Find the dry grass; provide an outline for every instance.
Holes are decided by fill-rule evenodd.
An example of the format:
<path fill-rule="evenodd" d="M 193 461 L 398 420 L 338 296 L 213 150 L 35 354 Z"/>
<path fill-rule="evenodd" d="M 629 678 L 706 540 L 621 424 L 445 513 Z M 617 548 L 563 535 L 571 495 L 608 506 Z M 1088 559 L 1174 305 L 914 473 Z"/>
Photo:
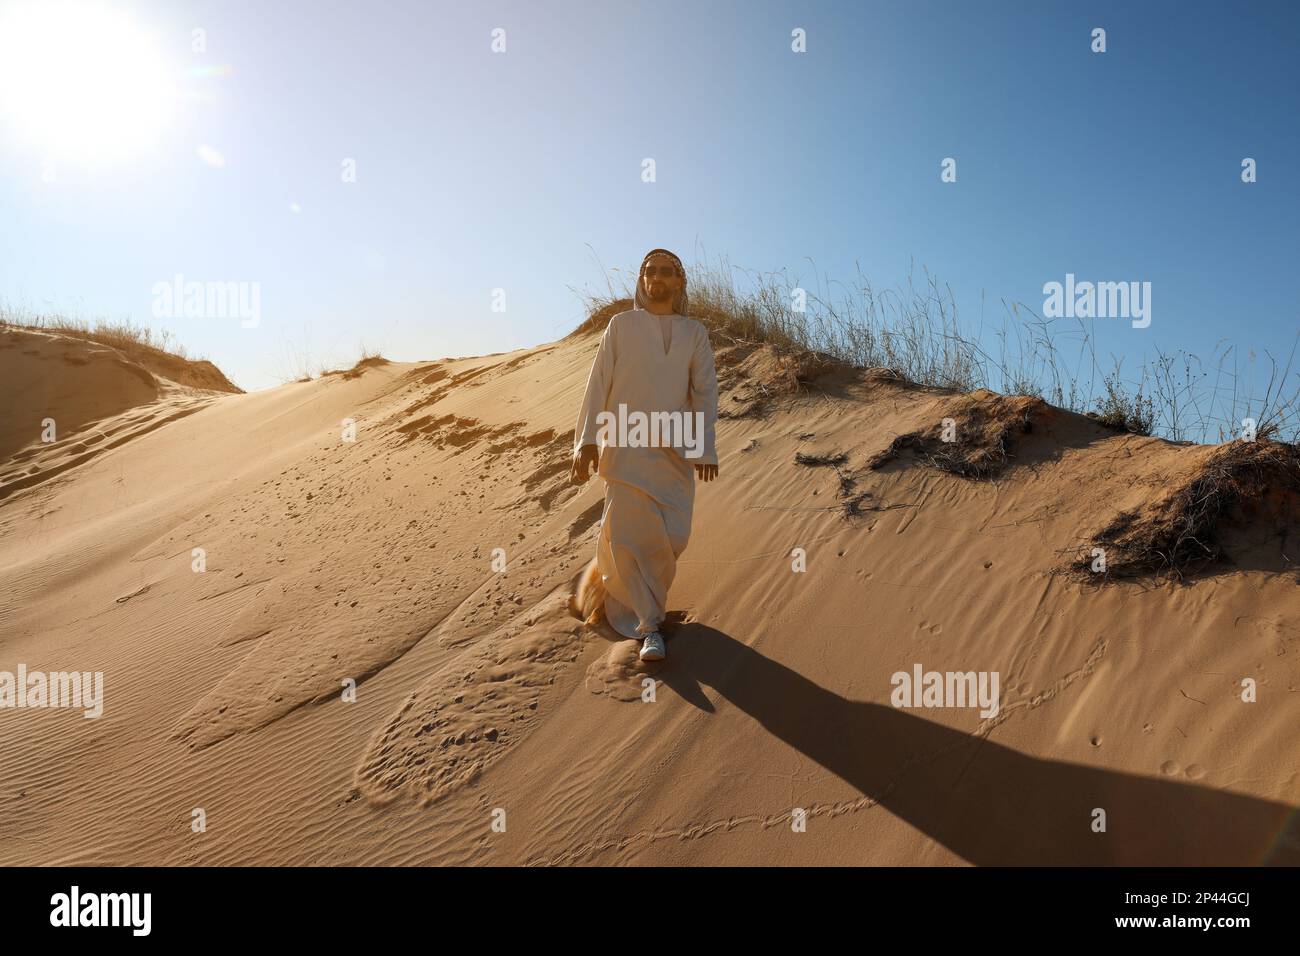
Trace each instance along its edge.
<path fill-rule="evenodd" d="M 34 330 L 72 335 L 116 348 L 129 358 L 134 350 L 164 352 L 174 357 L 190 361 L 201 360 L 189 355 L 181 343 L 167 330 L 156 331 L 148 326 L 136 326 L 128 320 L 97 319 L 93 321 L 61 315 L 28 312 L 0 307 L 0 327 Z"/>
<path fill-rule="evenodd" d="M 1002 325 L 989 333 L 996 341 L 993 355 L 981 344 L 986 337 L 961 322 L 952 290 L 924 269 L 897 288 L 880 289 L 859 274 L 852 283 L 805 282 L 784 272 L 755 274 L 721 260 L 687 265 L 691 315 L 706 325 L 719 352 L 729 346 L 767 344 L 792 356 L 815 354 L 860 369 L 885 369 L 905 381 L 963 392 L 984 388 L 1007 395 L 1032 396 L 1095 419 L 1106 427 L 1178 441 L 1216 442 L 1239 436 L 1244 418 L 1291 441 L 1300 440 L 1300 377 L 1294 365 L 1295 351 L 1281 364 L 1269 352 L 1260 388 L 1253 384 L 1259 370 L 1253 357 L 1243 362 L 1236 347 L 1220 347 L 1206 364 L 1188 352 L 1162 353 L 1141 365 L 1136 376 L 1123 376 L 1119 362 L 1107 374 L 1097 360 L 1091 326 L 1082 321 L 1046 320 L 1025 304 L 1002 302 Z M 575 290 L 588 317 L 571 335 L 603 330 L 612 316 L 631 307 L 636 270 L 605 270 L 606 290 L 596 293 Z M 804 311 L 792 308 L 801 297 Z"/>
<path fill-rule="evenodd" d="M 363 346 L 361 350 L 361 355 L 357 362 L 349 369 L 345 370 L 336 369 L 320 372 L 321 377 L 336 375 L 341 375 L 344 380 L 350 380 L 358 378 L 368 369 L 391 364 L 391 362 L 376 351 L 369 350 Z"/>
<path fill-rule="evenodd" d="M 1224 551 L 1217 532 L 1222 519 L 1241 506 L 1250 506 L 1271 500 L 1300 501 L 1300 448 L 1264 437 L 1251 441 L 1234 441 L 1221 446 L 1195 474 L 1172 489 L 1169 494 L 1145 507 L 1123 512 L 1093 537 L 1091 546 L 1104 549 L 1107 576 L 1123 578 L 1153 575 L 1180 578 L 1220 560 Z M 1091 553 L 1075 559 L 1070 568 L 1078 573 L 1093 575 Z"/>
<path fill-rule="evenodd" d="M 115 349 L 126 359 L 158 375 L 185 386 L 237 393 L 243 391 L 229 381 L 219 369 L 208 360 L 190 355 L 181 343 L 166 329 L 158 331 L 146 326 L 136 326 L 128 320 L 97 319 L 92 321 L 62 315 L 24 312 L 0 306 L 0 327 L 65 335 L 86 340 Z"/>
<path fill-rule="evenodd" d="M 844 452 L 829 454 L 809 454 L 797 451 L 794 457 L 795 463 L 806 466 L 815 467 L 837 466 L 843 464 L 847 461 L 847 456 Z"/>
<path fill-rule="evenodd" d="M 1153 400 L 1148 396 L 1144 396 L 1140 384 L 1135 394 L 1129 395 L 1116 373 L 1107 377 L 1105 382 L 1106 394 L 1101 400 L 1095 413 L 1088 414 L 1101 425 L 1118 431 L 1145 436 L 1152 435 L 1155 419 Z"/>

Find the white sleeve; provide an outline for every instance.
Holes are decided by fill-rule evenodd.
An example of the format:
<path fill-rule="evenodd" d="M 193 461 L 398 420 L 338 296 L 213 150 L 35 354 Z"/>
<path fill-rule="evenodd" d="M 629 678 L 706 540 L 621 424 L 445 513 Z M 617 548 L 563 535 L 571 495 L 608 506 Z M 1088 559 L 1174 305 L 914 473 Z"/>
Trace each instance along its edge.
<path fill-rule="evenodd" d="M 702 413 L 704 426 L 703 455 L 698 459 L 693 460 L 693 464 L 718 464 L 715 433 L 718 401 L 718 388 L 713 350 L 707 329 L 701 323 L 701 331 L 697 338 L 690 368 L 691 411 Z"/>
<path fill-rule="evenodd" d="M 614 323 L 611 319 L 602 336 L 599 347 L 591 368 L 584 396 L 575 428 L 573 452 L 575 456 L 583 445 L 597 444 L 598 415 L 605 410 L 615 364 Z"/>

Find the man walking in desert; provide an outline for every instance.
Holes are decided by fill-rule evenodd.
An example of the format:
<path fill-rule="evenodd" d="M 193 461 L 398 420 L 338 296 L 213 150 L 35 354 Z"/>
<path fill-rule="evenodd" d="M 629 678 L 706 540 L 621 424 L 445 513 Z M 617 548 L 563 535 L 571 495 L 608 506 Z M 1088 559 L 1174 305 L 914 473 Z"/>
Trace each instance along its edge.
<path fill-rule="evenodd" d="M 599 576 L 606 619 L 620 635 L 642 640 L 641 661 L 662 661 L 667 649 L 659 628 L 665 617 L 667 594 L 690 535 L 696 476 L 707 483 L 718 475 L 715 435 L 718 391 L 712 346 L 705 326 L 687 316 L 686 272 L 676 254 L 656 248 L 645 257 L 636 283 L 635 307 L 612 317 L 605 331 L 591 370 L 576 428 L 571 481 L 584 484 L 594 466 L 607 485 L 596 557 L 587 573 Z M 635 426 L 609 440 L 610 425 L 636 419 L 638 413 L 652 420 L 677 422 L 671 442 L 647 443 Z"/>

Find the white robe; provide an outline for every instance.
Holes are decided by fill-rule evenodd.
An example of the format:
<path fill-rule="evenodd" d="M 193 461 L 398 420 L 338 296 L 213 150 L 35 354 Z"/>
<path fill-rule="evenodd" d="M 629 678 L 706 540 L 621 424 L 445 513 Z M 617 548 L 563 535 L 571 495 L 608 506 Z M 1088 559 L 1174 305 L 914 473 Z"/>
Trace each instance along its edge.
<path fill-rule="evenodd" d="M 717 464 L 715 437 L 718 391 L 712 346 L 706 328 L 693 318 L 671 315 L 669 344 L 665 350 L 660 317 L 639 308 L 614 315 L 604 333 L 592 367 L 575 431 L 575 454 L 582 445 L 599 443 L 599 412 L 618 413 L 620 403 L 630 412 L 701 412 L 703 427 L 698 439 L 699 457 L 687 457 L 689 449 L 681 447 L 628 447 L 619 443 L 602 445 L 597 472 L 606 482 L 606 494 L 596 559 L 606 591 L 605 614 L 612 627 L 624 636 L 637 638 L 657 629 L 665 617 L 667 593 L 675 575 L 676 562 L 689 540 L 695 488 L 694 464 Z"/>

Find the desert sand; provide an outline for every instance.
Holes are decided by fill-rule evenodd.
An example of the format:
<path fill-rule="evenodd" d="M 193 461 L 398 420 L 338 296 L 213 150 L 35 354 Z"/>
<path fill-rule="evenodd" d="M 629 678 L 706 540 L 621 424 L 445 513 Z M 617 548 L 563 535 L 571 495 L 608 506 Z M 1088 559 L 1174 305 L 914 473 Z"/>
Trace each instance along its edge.
<path fill-rule="evenodd" d="M 1223 450 L 1119 433 L 1034 399 L 947 392 L 754 346 L 715 344 L 721 388 L 718 480 L 697 486 L 694 530 L 671 593 L 667 662 L 641 665 L 634 643 L 574 614 L 576 585 L 594 550 L 604 486 L 567 482 L 573 426 L 599 330 L 506 354 L 411 363 L 369 361 L 350 371 L 245 395 L 215 375 L 194 386 L 70 334 L 0 331 L 0 670 L 103 672 L 103 716 L 56 708 L 0 708 L 0 864 L 1274 864 L 1300 861 L 1300 612 L 1296 496 L 1285 490 L 1223 516 L 1217 531 L 1223 557 L 1179 580 L 1145 573 L 1094 575 L 1075 566 L 1099 539 L 1117 541 L 1222 462 Z M 890 675 L 914 669 L 999 673 L 1001 708 L 896 708 Z M 933 440 L 944 417 L 958 424 L 961 468 Z M 57 442 L 40 442 L 44 418 L 57 422 Z"/>

